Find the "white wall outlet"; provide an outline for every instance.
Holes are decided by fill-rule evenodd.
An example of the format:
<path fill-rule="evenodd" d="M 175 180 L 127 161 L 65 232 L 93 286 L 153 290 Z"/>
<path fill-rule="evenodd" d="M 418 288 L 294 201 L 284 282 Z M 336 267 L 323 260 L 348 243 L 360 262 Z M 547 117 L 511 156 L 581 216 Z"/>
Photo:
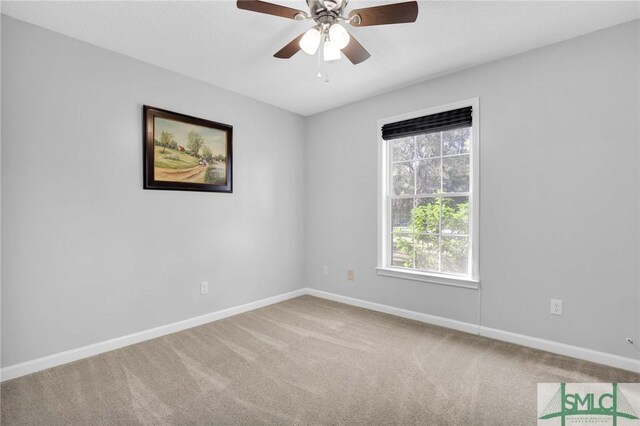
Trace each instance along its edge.
<path fill-rule="evenodd" d="M 207 294 L 209 290 L 209 286 L 208 282 L 204 282 L 204 281 L 200 283 L 200 294 L 202 295 Z"/>
<path fill-rule="evenodd" d="M 329 271 L 328 266 L 323 266 L 322 271 L 324 275 L 328 275 L 329 273 Z"/>
<path fill-rule="evenodd" d="M 347 280 L 350 281 L 354 281 L 354 271 L 352 270 L 348 270 L 347 273 Z"/>
<path fill-rule="evenodd" d="M 563 315 L 563 301 L 559 299 L 551 299 L 550 313 L 556 315 Z"/>

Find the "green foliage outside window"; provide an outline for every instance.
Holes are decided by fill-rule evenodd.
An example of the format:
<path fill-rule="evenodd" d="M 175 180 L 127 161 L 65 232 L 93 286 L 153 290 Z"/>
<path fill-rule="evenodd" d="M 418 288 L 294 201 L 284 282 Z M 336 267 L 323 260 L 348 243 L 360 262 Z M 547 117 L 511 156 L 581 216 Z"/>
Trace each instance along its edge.
<path fill-rule="evenodd" d="M 435 198 L 424 201 L 411 209 L 410 219 L 407 226 L 398 226 L 393 228 L 393 265 L 429 271 L 460 273 L 467 273 L 468 245 L 469 207 L 468 201 L 460 202 L 450 198 Z"/>

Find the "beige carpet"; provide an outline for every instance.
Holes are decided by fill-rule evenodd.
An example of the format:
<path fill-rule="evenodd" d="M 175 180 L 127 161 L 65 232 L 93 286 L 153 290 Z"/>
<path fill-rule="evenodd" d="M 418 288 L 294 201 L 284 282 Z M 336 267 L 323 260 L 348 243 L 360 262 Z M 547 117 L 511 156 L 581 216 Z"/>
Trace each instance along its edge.
<path fill-rule="evenodd" d="M 1 389 L 1 425 L 131 425 L 284 424 L 511 425 L 532 425 L 536 423 L 536 382 L 640 382 L 640 375 L 374 312 L 309 296 L 305 296 L 216 322 L 3 383 Z"/>

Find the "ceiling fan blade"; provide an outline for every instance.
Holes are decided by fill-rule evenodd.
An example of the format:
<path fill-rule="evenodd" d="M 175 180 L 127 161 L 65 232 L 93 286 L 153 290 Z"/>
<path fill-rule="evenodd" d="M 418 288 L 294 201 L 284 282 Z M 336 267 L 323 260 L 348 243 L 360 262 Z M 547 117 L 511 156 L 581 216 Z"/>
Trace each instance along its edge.
<path fill-rule="evenodd" d="M 349 15 L 350 22 L 354 27 L 367 26 L 415 22 L 418 15 L 418 3 L 415 1 L 399 3 L 360 9 L 355 9 L 351 11 Z M 358 14 L 359 18 L 351 19 Z"/>
<path fill-rule="evenodd" d="M 256 12 L 292 19 L 296 19 L 296 16 L 307 18 L 308 14 L 300 10 L 258 0 L 237 0 L 237 7 L 240 9 Z"/>
<path fill-rule="evenodd" d="M 273 55 L 274 57 L 282 59 L 289 59 L 301 49 L 299 43 L 301 39 L 304 35 L 304 32 L 286 45 L 280 50 Z"/>
<path fill-rule="evenodd" d="M 343 54 L 352 62 L 352 64 L 356 65 L 366 60 L 371 56 L 369 52 L 350 34 L 350 39 L 348 45 L 342 49 Z"/>

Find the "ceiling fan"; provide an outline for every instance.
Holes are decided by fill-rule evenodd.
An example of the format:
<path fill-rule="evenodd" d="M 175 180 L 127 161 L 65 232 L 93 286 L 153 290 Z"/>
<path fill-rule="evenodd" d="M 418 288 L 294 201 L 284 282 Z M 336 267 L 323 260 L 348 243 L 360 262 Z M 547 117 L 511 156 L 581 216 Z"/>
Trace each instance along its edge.
<path fill-rule="evenodd" d="M 306 20 L 313 19 L 316 23 L 313 28 L 298 36 L 273 55 L 277 58 L 288 59 L 300 50 L 311 55 L 315 54 L 322 44 L 322 55 L 325 62 L 340 59 L 342 52 L 355 66 L 369 58 L 371 54 L 340 24 L 347 23 L 356 27 L 416 22 L 418 12 L 418 6 L 417 1 L 411 1 L 352 10 L 345 16 L 345 9 L 349 0 L 306 0 L 309 7 L 309 12 L 299 10 L 258 0 L 237 0 L 237 8 L 297 20 Z"/>

